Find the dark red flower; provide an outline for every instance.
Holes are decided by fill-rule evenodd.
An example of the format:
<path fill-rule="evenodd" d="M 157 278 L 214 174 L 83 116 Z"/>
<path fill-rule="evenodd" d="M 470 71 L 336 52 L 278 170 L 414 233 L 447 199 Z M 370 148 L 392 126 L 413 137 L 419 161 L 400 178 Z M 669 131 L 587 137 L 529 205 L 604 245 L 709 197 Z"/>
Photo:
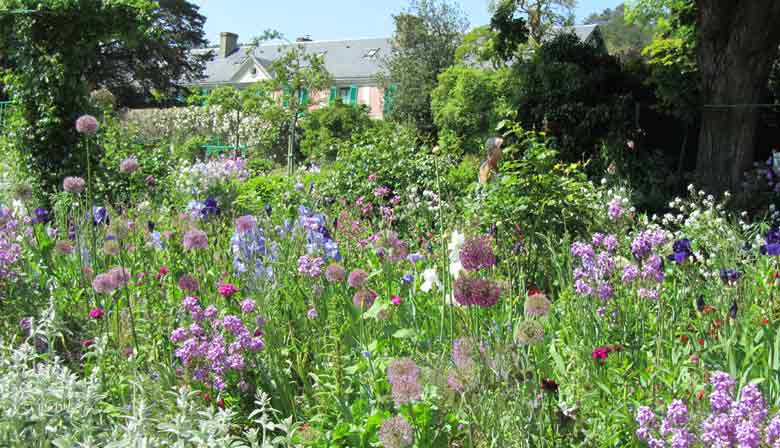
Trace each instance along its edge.
<path fill-rule="evenodd" d="M 93 345 L 94 341 L 91 339 L 84 339 L 82 342 L 82 347 L 87 348 Z"/>
<path fill-rule="evenodd" d="M 224 399 L 220 398 L 217 403 L 217 406 L 221 409 L 225 409 L 225 403 Z"/>
<path fill-rule="evenodd" d="M 546 378 L 541 380 L 541 389 L 546 392 L 551 393 L 557 393 L 558 391 L 558 384 L 554 380 L 549 378 Z"/>

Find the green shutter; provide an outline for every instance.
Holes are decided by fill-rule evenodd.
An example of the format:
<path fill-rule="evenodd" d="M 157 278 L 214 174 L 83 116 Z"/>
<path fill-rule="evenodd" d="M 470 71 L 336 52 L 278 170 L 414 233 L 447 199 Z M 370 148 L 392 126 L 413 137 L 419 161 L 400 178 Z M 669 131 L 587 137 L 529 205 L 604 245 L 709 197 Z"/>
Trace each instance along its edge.
<path fill-rule="evenodd" d="M 352 105 L 356 105 L 357 104 L 358 96 L 358 87 L 353 85 L 354 86 L 350 86 L 348 104 Z"/>
<path fill-rule="evenodd" d="M 289 87 L 284 87 L 283 92 L 283 105 L 284 107 L 288 107 L 289 105 L 290 91 Z"/>
<path fill-rule="evenodd" d="M 299 101 L 301 105 L 308 105 L 309 101 L 309 96 L 308 89 L 304 88 L 302 88 L 299 92 Z"/>
<path fill-rule="evenodd" d="M 331 105 L 335 103 L 338 97 L 338 88 L 334 86 L 330 88 L 330 93 L 329 104 L 331 104 Z"/>
<path fill-rule="evenodd" d="M 394 94 L 397 89 L 397 85 L 393 84 L 384 89 L 383 102 L 383 114 L 385 118 L 390 114 L 392 106 L 393 98 Z"/>

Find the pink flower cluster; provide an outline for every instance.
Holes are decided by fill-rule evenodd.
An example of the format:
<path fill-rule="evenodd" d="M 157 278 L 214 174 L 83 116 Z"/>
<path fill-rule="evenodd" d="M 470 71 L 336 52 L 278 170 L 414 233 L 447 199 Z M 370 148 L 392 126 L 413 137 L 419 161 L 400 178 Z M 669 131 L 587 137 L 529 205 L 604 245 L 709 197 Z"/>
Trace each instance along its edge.
<path fill-rule="evenodd" d="M 130 279 L 130 272 L 125 268 L 119 267 L 115 267 L 105 273 L 99 274 L 93 279 L 92 284 L 94 290 L 98 293 L 102 293 L 109 294 L 113 292 L 128 283 Z"/>
<path fill-rule="evenodd" d="M 219 391 L 227 387 L 226 378 L 231 372 L 239 373 L 248 367 L 248 356 L 263 349 L 265 345 L 262 335 L 264 323 L 259 317 L 255 319 L 255 333 L 250 333 L 240 316 L 228 315 L 218 318 L 218 310 L 213 304 L 203 309 L 196 297 L 184 297 L 182 304 L 183 309 L 188 312 L 192 321 L 190 325 L 178 327 L 171 332 L 170 340 L 177 345 L 175 355 L 182 363 L 194 380 L 210 386 Z M 254 312 L 254 308 L 245 301 L 241 305 L 247 317 Z"/>
<path fill-rule="evenodd" d="M 21 255 L 21 246 L 17 243 L 18 239 L 18 224 L 9 208 L 0 207 L 0 279 L 14 277 L 13 265 L 17 262 Z"/>

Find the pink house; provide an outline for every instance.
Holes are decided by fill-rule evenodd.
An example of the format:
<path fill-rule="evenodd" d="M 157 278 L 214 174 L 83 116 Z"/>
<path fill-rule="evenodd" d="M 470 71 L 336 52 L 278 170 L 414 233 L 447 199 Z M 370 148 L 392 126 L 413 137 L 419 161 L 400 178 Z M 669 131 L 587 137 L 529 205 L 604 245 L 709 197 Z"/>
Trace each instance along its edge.
<path fill-rule="evenodd" d="M 340 97 L 345 104 L 363 104 L 369 108 L 369 114 L 375 118 L 382 118 L 385 113 L 386 102 L 384 89 L 378 86 L 376 76 L 381 70 L 381 59 L 388 57 L 392 48 L 390 39 L 386 38 L 363 39 L 328 41 L 314 41 L 307 39 L 299 39 L 296 45 L 302 45 L 307 53 L 322 54 L 327 69 L 333 78 L 333 85 L 327 90 L 319 92 L 303 92 L 313 109 L 321 107 Z M 269 44 L 257 46 L 253 51 L 249 46 L 243 46 L 238 43 L 238 35 L 231 33 L 221 33 L 220 48 L 213 50 L 194 50 L 198 52 L 215 51 L 215 57 L 206 65 L 205 78 L 188 86 L 207 90 L 221 86 L 230 85 L 240 88 L 270 78 L 269 69 L 271 63 L 284 50 L 285 44 Z"/>

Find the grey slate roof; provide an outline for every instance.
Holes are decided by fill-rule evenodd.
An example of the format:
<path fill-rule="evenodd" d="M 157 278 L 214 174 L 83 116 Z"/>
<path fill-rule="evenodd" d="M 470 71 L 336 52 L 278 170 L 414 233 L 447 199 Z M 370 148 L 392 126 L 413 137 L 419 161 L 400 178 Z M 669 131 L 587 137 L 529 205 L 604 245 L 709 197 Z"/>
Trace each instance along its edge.
<path fill-rule="evenodd" d="M 569 27 L 555 28 L 550 32 L 554 36 L 561 33 L 566 32 L 572 32 L 583 42 L 587 42 L 599 27 L 596 23 L 591 25 L 577 25 Z"/>
<path fill-rule="evenodd" d="M 381 61 L 390 55 L 392 44 L 389 38 L 371 38 L 334 41 L 317 41 L 296 43 L 292 45 L 302 44 L 307 53 L 323 54 L 326 68 L 336 81 L 342 81 L 365 80 L 374 77 L 381 69 Z M 213 51 L 216 56 L 206 65 L 205 78 L 195 84 L 218 84 L 229 83 L 247 62 L 250 56 L 268 71 L 272 61 L 277 58 L 288 44 L 265 44 L 257 47 L 252 55 L 247 54 L 249 46 L 242 46 L 224 59 L 217 54 L 219 49 L 194 50 L 201 53 Z M 373 50 L 378 50 L 373 57 L 367 55 Z"/>

